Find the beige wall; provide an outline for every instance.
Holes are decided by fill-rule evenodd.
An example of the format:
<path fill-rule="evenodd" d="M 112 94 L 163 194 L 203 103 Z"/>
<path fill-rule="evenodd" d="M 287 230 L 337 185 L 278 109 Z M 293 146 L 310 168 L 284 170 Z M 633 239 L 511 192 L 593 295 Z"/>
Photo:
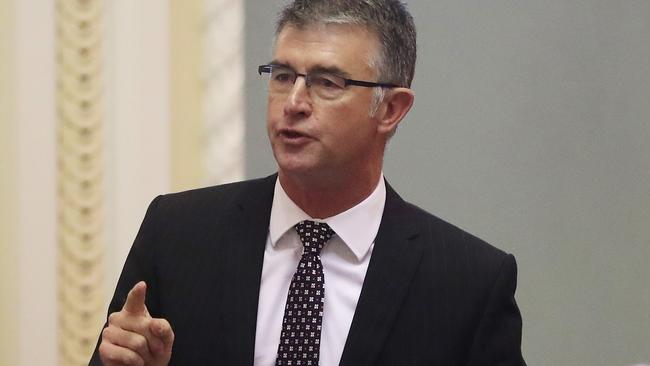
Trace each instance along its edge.
<path fill-rule="evenodd" d="M 2 123 L 0 129 L 0 203 L 0 240 L 2 247 L 0 274 L 1 318 L 0 365 L 46 365 L 56 359 L 56 252 L 55 163 L 54 74 L 54 4 L 35 0 L 0 2 L 0 73 L 2 77 L 0 84 L 0 111 Z"/>
<path fill-rule="evenodd" d="M 205 54 L 203 47 L 207 29 L 201 26 L 207 17 L 204 1 L 194 0 L 182 6 L 173 1 L 162 4 L 157 0 L 113 0 L 103 2 L 101 17 L 104 26 L 102 72 L 104 88 L 99 101 L 104 107 L 104 167 L 106 214 L 104 225 L 106 241 L 105 278 L 107 299 L 111 293 L 148 204 L 156 195 L 199 185 L 206 182 L 206 154 L 214 135 L 207 134 L 204 117 L 205 84 Z M 57 177 L 59 173 L 57 163 L 57 93 L 56 40 L 57 1 L 52 0 L 0 0 L 0 365 L 25 366 L 37 365 L 52 366 L 57 364 L 59 334 L 57 288 L 59 251 L 57 239 Z"/>
<path fill-rule="evenodd" d="M 107 295 L 112 294 L 116 281 L 148 205 L 154 196 L 171 191 L 170 152 L 169 30 L 169 10 L 157 0 L 115 0 L 106 3 L 105 66 L 106 90 L 106 127 L 107 247 Z"/>
<path fill-rule="evenodd" d="M 47 85 L 53 85 L 53 4 L 36 4 L 32 0 L 0 2 L 0 203 L 0 349 L 0 365 L 27 365 L 46 364 L 55 358 L 56 330 L 55 303 L 56 293 L 54 285 L 56 249 L 54 194 L 54 122 L 53 93 Z M 40 12 L 32 12 L 36 6 Z"/>
<path fill-rule="evenodd" d="M 17 313 L 19 308 L 15 298 L 18 291 L 18 284 L 15 280 L 18 273 L 18 249 L 15 243 L 17 242 L 16 219 L 17 202 L 16 197 L 16 158 L 14 115 L 15 110 L 14 95 L 14 62 L 12 50 L 14 41 L 14 12 L 12 0 L 0 1 L 0 203 L 0 258 L 0 325 L 0 365 L 13 365 L 19 363 L 16 351 L 18 343 L 17 333 L 19 332 Z"/>
<path fill-rule="evenodd" d="M 201 155 L 203 151 L 203 116 L 201 76 L 203 70 L 202 55 L 203 50 L 201 36 L 203 9 L 203 0 L 187 0 L 182 2 L 178 1 L 170 1 L 170 50 L 171 136 L 171 181 L 173 190 L 184 190 L 199 186 L 202 182 L 205 173 L 203 167 Z"/>

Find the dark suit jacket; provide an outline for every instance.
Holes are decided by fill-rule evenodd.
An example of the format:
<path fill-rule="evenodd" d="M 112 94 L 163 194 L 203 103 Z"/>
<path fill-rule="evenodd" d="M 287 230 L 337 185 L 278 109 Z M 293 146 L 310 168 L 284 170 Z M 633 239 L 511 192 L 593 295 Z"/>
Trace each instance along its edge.
<path fill-rule="evenodd" d="M 410 365 L 525 365 L 521 355 L 521 317 L 514 298 L 516 283 L 516 265 L 513 257 L 402 200 L 391 188 L 387 187 L 385 210 L 340 364 L 344 366 L 385 365 L 405 366 Z M 171 365 L 253 365 L 258 295 L 275 179 L 275 175 L 267 178 L 161 196 L 151 203 L 126 262 L 108 312 L 120 311 L 130 287 L 144 279 L 148 285 L 146 304 L 153 317 L 165 317 L 172 325 L 175 335 Z M 96 349 L 90 364 L 100 364 Z"/>

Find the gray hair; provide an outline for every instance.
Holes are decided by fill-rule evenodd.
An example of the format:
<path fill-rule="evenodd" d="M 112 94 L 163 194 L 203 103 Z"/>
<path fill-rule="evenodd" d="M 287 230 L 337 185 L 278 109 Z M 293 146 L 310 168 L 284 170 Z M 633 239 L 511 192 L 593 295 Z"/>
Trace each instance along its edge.
<path fill-rule="evenodd" d="M 276 27 L 276 37 L 287 24 L 300 28 L 316 24 L 353 24 L 366 27 L 369 31 L 377 35 L 380 47 L 376 60 L 368 60 L 378 73 L 378 82 L 391 83 L 410 88 L 414 73 L 416 60 L 416 32 L 413 19 L 403 3 L 397 0 L 294 0 L 280 11 Z"/>

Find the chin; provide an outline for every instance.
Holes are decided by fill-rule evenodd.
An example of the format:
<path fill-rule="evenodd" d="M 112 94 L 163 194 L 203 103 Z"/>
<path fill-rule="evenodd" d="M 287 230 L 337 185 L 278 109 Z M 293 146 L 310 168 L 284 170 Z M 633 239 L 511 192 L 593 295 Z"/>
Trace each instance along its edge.
<path fill-rule="evenodd" d="M 322 174 L 324 169 L 320 165 L 316 164 L 312 161 L 305 160 L 300 158 L 296 159 L 292 157 L 291 159 L 277 159 L 278 171 L 283 175 L 290 178 L 294 178 L 303 180 L 311 178 L 317 178 L 319 174 Z"/>
<path fill-rule="evenodd" d="M 300 148 L 293 148 L 279 143 L 272 146 L 274 157 L 279 167 L 293 170 L 294 169 L 302 169 L 314 165 L 313 154 L 308 149 Z"/>
<path fill-rule="evenodd" d="M 317 169 L 307 164 L 295 161 L 289 162 L 278 162 L 278 169 L 286 175 L 290 176 L 303 175 L 308 174 L 311 172 L 317 171 Z"/>

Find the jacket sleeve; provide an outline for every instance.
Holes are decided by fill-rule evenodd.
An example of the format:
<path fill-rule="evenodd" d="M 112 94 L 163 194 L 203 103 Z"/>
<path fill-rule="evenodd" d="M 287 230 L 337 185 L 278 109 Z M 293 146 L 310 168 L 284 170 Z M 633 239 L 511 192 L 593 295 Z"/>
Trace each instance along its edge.
<path fill-rule="evenodd" d="M 133 286 L 140 281 L 145 281 L 147 284 L 147 290 L 145 302 L 150 313 L 155 316 L 159 307 L 158 303 L 157 288 L 158 285 L 155 272 L 156 256 L 155 252 L 157 228 L 157 209 L 161 196 L 157 196 L 151 203 L 128 255 L 113 296 L 108 308 L 107 315 L 121 310 L 126 300 L 128 293 Z M 89 366 L 101 366 L 98 349 L 101 342 L 101 332 L 89 364 Z M 106 321 L 102 329 L 108 325 Z"/>
<path fill-rule="evenodd" d="M 521 351 L 522 325 L 522 318 L 514 297 L 517 279 L 517 269 L 515 259 L 511 254 L 504 259 L 491 291 L 488 302 L 474 336 L 468 359 L 467 366 L 526 366 Z"/>

